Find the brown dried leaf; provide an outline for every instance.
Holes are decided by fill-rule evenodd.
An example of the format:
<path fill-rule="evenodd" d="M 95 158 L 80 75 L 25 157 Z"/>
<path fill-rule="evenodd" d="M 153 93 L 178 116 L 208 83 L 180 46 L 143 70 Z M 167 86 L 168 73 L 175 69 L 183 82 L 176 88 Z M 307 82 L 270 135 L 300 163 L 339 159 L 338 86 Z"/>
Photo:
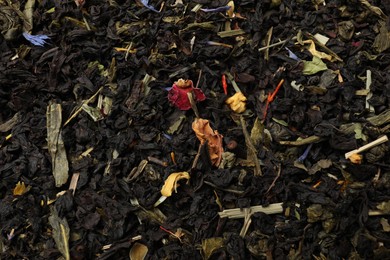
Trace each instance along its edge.
<path fill-rule="evenodd" d="M 204 259 L 209 259 L 215 251 L 223 247 L 224 245 L 224 243 L 223 238 L 219 237 L 215 237 L 213 238 L 209 238 L 202 241 L 202 248 Z"/>
<path fill-rule="evenodd" d="M 208 148 L 210 157 L 212 164 L 218 167 L 222 159 L 222 155 L 223 151 L 222 143 L 223 135 L 219 134 L 217 130 L 213 130 L 210 126 L 208 120 L 200 118 L 196 118 L 193 123 L 192 125 L 192 129 L 193 129 L 198 139 L 200 140 L 201 144 L 204 144 L 207 140 L 208 142 Z"/>
<path fill-rule="evenodd" d="M 188 172 L 176 172 L 178 173 L 173 173 L 169 175 L 164 184 L 161 190 L 161 194 L 166 197 L 167 197 L 171 196 L 173 191 L 177 192 L 177 187 L 179 187 L 178 181 L 182 179 L 186 179 L 189 180 L 190 178 L 190 176 Z"/>
<path fill-rule="evenodd" d="M 129 253 L 129 256 L 130 260 L 141 260 L 145 259 L 146 256 L 148 252 L 148 247 L 142 244 L 137 242 L 132 247 Z"/>

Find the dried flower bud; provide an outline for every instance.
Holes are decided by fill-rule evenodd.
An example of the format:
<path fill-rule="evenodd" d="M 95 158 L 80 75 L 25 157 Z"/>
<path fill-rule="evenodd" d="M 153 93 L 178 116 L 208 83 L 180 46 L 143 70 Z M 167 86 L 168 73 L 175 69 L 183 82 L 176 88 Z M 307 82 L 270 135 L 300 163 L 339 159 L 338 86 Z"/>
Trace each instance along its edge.
<path fill-rule="evenodd" d="M 348 158 L 352 163 L 357 164 L 361 164 L 362 162 L 363 156 L 359 154 L 355 153 L 357 154 L 353 154 Z"/>
<path fill-rule="evenodd" d="M 233 95 L 233 96 L 228 98 L 225 102 L 229 105 L 232 110 L 237 113 L 241 113 L 245 111 L 246 109 L 246 97 L 241 93 L 243 92 L 238 92 Z"/>

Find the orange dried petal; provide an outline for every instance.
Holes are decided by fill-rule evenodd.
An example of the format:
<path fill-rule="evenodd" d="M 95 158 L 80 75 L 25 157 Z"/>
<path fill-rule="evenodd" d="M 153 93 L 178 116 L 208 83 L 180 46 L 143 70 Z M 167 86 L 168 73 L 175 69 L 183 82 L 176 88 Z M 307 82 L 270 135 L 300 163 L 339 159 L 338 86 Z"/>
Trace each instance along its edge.
<path fill-rule="evenodd" d="M 192 127 L 197 137 L 201 143 L 202 144 L 204 144 L 207 139 L 208 143 L 208 149 L 211 161 L 213 165 L 218 166 L 219 166 L 220 163 L 222 159 L 222 155 L 223 151 L 222 143 L 223 135 L 219 134 L 217 130 L 213 130 L 210 126 L 208 120 L 200 118 L 198 118 L 193 121 Z"/>

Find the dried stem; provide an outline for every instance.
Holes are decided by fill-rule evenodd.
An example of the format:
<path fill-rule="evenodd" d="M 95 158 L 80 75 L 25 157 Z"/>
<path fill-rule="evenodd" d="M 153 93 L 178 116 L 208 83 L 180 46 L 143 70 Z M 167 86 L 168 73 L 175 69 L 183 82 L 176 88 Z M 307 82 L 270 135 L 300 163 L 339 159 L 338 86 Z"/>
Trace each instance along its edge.
<path fill-rule="evenodd" d="M 193 97 L 192 91 L 190 92 L 188 92 L 187 95 L 191 105 L 191 107 L 194 112 L 196 117 L 199 118 L 200 118 L 198 109 L 197 108 L 196 103 Z"/>
<path fill-rule="evenodd" d="M 309 136 L 307 138 L 295 141 L 282 141 L 278 142 L 282 145 L 300 146 L 309 144 L 314 143 L 320 142 L 322 139 L 321 137 L 317 136 Z"/>
<path fill-rule="evenodd" d="M 198 150 L 193 162 L 191 169 L 194 169 L 196 166 L 200 156 L 201 150 L 204 144 L 200 143 L 199 148 L 198 146 Z"/>
<path fill-rule="evenodd" d="M 249 208 L 252 215 L 253 214 L 258 212 L 262 212 L 266 214 L 278 214 L 283 213 L 283 208 L 282 203 L 274 203 L 266 207 L 260 206 L 253 206 Z M 218 213 L 220 217 L 220 218 L 224 218 L 229 217 L 227 218 L 233 219 L 244 218 L 245 216 L 245 212 L 244 210 L 239 208 L 234 208 L 236 209 L 228 209 Z"/>
<path fill-rule="evenodd" d="M 372 148 L 373 147 L 381 144 L 388 141 L 388 137 L 385 135 L 376 140 L 365 145 L 359 148 L 349 152 L 345 154 L 345 158 L 347 159 L 353 154 L 357 154 L 365 151 Z"/>
<path fill-rule="evenodd" d="M 273 188 L 278 178 L 280 177 L 281 173 L 281 164 L 278 165 L 278 170 L 277 175 L 266 192 L 266 194 Z"/>
<path fill-rule="evenodd" d="M 268 49 L 274 47 L 284 44 L 290 40 L 290 39 L 288 39 L 272 44 L 269 45 L 258 49 L 258 51 L 263 51 Z M 291 40 L 293 40 L 297 39 L 297 37 L 293 37 L 292 39 L 291 37 Z"/>
<path fill-rule="evenodd" d="M 231 73 L 227 71 L 223 73 L 228 77 L 231 82 L 234 89 L 237 93 L 240 92 L 241 92 L 241 91 L 234 79 L 233 75 L 231 74 L 229 74 Z"/>
<path fill-rule="evenodd" d="M 244 211 L 244 223 L 242 228 L 240 232 L 240 236 L 243 237 L 245 237 L 246 234 L 252 221 L 251 222 L 251 217 L 252 213 L 251 212 L 251 208 L 245 208 Z"/>

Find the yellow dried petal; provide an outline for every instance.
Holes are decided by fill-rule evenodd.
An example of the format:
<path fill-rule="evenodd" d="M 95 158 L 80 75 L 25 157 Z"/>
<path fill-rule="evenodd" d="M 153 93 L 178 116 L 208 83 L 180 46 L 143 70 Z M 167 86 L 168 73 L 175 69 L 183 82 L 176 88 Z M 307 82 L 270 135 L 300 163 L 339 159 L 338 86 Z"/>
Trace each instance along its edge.
<path fill-rule="evenodd" d="M 241 113 L 245 111 L 246 109 L 246 97 L 241 93 L 243 92 L 238 92 L 229 98 L 224 102 L 229 105 L 232 110 L 237 113 Z"/>
<path fill-rule="evenodd" d="M 177 182 L 182 179 L 186 179 L 189 180 L 190 176 L 188 172 L 176 172 L 178 173 L 173 173 L 169 175 L 164 184 L 161 190 L 161 192 L 162 196 L 169 197 L 171 196 L 174 190 L 176 191 L 179 186 L 179 185 Z"/>
<path fill-rule="evenodd" d="M 26 187 L 24 182 L 20 182 L 20 180 L 16 185 L 13 191 L 13 195 L 15 196 L 20 195 L 22 195 L 27 192 L 30 188 L 30 186 Z"/>
<path fill-rule="evenodd" d="M 332 61 L 332 56 L 323 52 L 317 51 L 316 48 L 315 44 L 313 40 L 307 40 L 302 43 L 310 43 L 310 45 L 308 49 L 309 51 L 312 55 L 317 57 L 321 59 L 325 59 L 331 61 Z"/>

